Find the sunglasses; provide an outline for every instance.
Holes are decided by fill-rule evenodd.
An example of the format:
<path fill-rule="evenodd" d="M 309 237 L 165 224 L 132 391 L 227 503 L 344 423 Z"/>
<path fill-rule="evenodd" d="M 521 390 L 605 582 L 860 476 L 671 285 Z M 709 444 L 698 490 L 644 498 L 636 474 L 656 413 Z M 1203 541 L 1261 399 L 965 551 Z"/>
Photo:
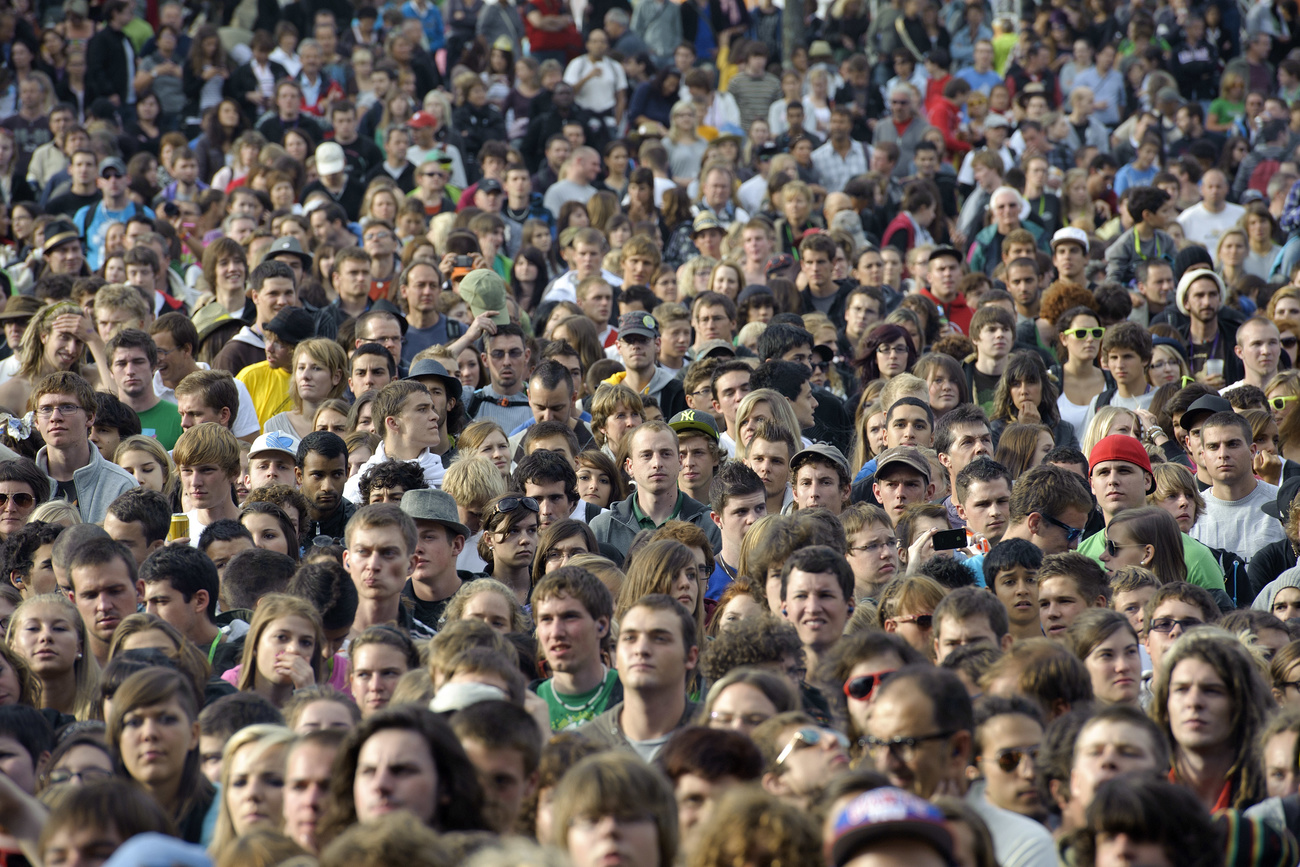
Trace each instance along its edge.
<path fill-rule="evenodd" d="M 826 373 L 829 369 L 831 363 L 820 361 L 818 362 L 813 362 L 812 367 L 815 372 Z"/>
<path fill-rule="evenodd" d="M 1295 335 L 1288 335 L 1280 338 L 1281 345 L 1285 348 L 1292 349 L 1296 347 L 1298 339 Z"/>
<path fill-rule="evenodd" d="M 1269 398 L 1268 402 L 1271 407 L 1278 410 L 1284 409 L 1288 403 L 1295 401 L 1300 398 L 1300 396 L 1294 395 L 1288 396 L 1281 396 Z"/>
<path fill-rule="evenodd" d="M 907 615 L 894 618 L 895 622 L 900 623 L 905 623 L 914 622 L 919 629 L 926 630 L 931 629 L 933 624 L 933 614 L 925 614 L 923 615 Z"/>
<path fill-rule="evenodd" d="M 994 759 L 998 767 L 1005 773 L 1012 773 L 1019 767 L 1026 756 L 1030 759 L 1031 763 L 1036 763 L 1039 752 L 1039 747 L 1029 747 L 1027 748 L 1009 748 L 1000 750 L 995 754 Z"/>
<path fill-rule="evenodd" d="M 781 765 L 793 751 L 817 746 L 829 738 L 836 740 L 841 749 L 847 749 L 849 745 L 848 739 L 842 732 L 816 727 L 805 727 L 795 732 L 790 741 L 777 758 L 776 765 Z"/>
<path fill-rule="evenodd" d="M 1119 545 L 1107 538 L 1104 543 L 1104 549 L 1106 554 L 1110 557 L 1115 558 L 1118 554 L 1119 550 L 1130 547 L 1143 547 L 1142 545 L 1136 544 Z"/>
<path fill-rule="evenodd" d="M 1105 327 L 1093 327 L 1091 328 L 1077 328 L 1068 330 L 1063 334 L 1082 340 L 1089 336 L 1095 339 L 1101 339 L 1104 335 L 1105 331 Z"/>
<path fill-rule="evenodd" d="M 510 513 L 521 507 L 539 514 L 540 509 L 538 501 L 532 497 L 524 497 L 512 496 L 501 499 L 495 508 L 498 513 Z"/>
<path fill-rule="evenodd" d="M 894 671 L 890 670 L 852 678 L 846 682 L 843 689 L 846 697 L 859 701 L 869 701 L 878 687 L 882 685 Z"/>
<path fill-rule="evenodd" d="M 1072 544 L 1077 543 L 1085 528 L 1075 528 L 1068 525 L 1054 517 L 1040 513 L 1047 522 L 1062 529 L 1066 534 L 1067 543 Z"/>
<path fill-rule="evenodd" d="M 21 509 L 31 508 L 35 502 L 34 495 L 27 493 L 16 493 L 12 494 L 0 493 L 0 510 L 6 507 L 11 498 L 16 506 Z"/>

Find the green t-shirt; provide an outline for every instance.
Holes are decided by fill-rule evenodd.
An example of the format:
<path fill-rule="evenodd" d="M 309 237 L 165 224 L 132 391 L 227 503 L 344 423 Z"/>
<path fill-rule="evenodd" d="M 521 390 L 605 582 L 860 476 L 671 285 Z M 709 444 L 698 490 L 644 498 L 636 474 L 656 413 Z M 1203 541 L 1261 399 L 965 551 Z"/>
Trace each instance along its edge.
<path fill-rule="evenodd" d="M 553 678 L 540 683 L 536 693 L 547 702 L 552 730 L 556 732 L 576 728 L 580 725 L 591 720 L 609 708 L 609 698 L 618 679 L 617 671 L 609 669 L 602 684 L 594 689 L 578 695 L 565 695 L 562 700 L 553 688 Z"/>
<path fill-rule="evenodd" d="M 1181 534 L 1188 582 L 1210 590 L 1226 590 L 1222 570 L 1208 547 L 1184 533 Z M 1095 560 L 1105 568 L 1105 564 L 1100 561 L 1100 553 L 1104 550 L 1105 532 L 1101 531 L 1094 534 L 1080 544 L 1078 548 L 1079 552 Z"/>
<path fill-rule="evenodd" d="M 137 414 L 142 428 L 143 435 L 157 440 L 166 450 L 171 451 L 182 432 L 181 421 L 177 405 L 173 403 L 161 400 L 151 409 Z"/>

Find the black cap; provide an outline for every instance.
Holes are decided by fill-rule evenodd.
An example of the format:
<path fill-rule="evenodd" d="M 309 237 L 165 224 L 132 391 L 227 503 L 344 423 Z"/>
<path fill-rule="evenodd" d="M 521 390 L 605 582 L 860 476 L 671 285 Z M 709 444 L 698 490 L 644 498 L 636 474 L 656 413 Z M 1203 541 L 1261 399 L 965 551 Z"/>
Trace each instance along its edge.
<path fill-rule="evenodd" d="M 48 254 L 60 246 L 73 241 L 80 241 L 80 234 L 72 222 L 65 219 L 56 219 L 46 225 L 44 235 L 45 240 L 42 249 L 44 254 Z"/>
<path fill-rule="evenodd" d="M 307 311 L 300 307 L 288 307 L 283 309 L 265 326 L 265 330 L 270 331 L 285 343 L 291 345 L 296 345 L 315 336 L 315 326 L 313 318 Z"/>
<path fill-rule="evenodd" d="M 401 333 L 404 337 L 410 325 L 400 309 L 386 299 L 379 299 L 372 303 L 369 312 L 373 312 L 377 311 L 391 314 L 396 317 L 399 323 Z"/>
<path fill-rule="evenodd" d="M 1288 523 L 1290 506 L 1300 492 L 1300 476 L 1293 476 L 1282 483 L 1278 490 L 1276 501 L 1264 504 L 1261 509 L 1264 513 L 1282 522 L 1284 526 Z"/>
<path fill-rule="evenodd" d="M 1190 430 L 1192 423 L 1219 412 L 1234 412 L 1232 406 L 1228 400 L 1217 395 L 1204 395 L 1192 403 L 1180 418 L 1179 426 L 1184 430 Z"/>
<path fill-rule="evenodd" d="M 502 193 L 504 189 L 498 180 L 491 178 L 485 178 L 478 182 L 477 191 L 487 193 Z"/>
<path fill-rule="evenodd" d="M 933 247 L 927 261 L 933 261 L 940 258 L 947 257 L 955 258 L 960 265 L 964 260 L 964 258 L 958 249 L 950 245 L 940 245 Z"/>

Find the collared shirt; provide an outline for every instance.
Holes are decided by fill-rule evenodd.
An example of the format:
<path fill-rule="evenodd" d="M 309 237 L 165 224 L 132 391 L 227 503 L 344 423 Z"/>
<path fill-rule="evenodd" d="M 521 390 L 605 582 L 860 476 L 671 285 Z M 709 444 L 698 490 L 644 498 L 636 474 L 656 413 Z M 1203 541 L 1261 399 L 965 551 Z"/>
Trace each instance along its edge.
<path fill-rule="evenodd" d="M 643 512 L 639 504 L 639 498 L 633 496 L 632 501 L 633 516 L 642 529 L 654 530 L 661 526 Z M 672 513 L 665 519 L 664 523 L 677 519 L 684 503 L 685 496 L 680 490 Z"/>
<path fill-rule="evenodd" d="M 848 154 L 842 157 L 835 151 L 833 142 L 828 141 L 811 154 L 813 164 L 823 185 L 828 192 L 841 192 L 851 178 L 868 173 L 869 160 L 865 146 L 860 141 L 850 140 Z"/>

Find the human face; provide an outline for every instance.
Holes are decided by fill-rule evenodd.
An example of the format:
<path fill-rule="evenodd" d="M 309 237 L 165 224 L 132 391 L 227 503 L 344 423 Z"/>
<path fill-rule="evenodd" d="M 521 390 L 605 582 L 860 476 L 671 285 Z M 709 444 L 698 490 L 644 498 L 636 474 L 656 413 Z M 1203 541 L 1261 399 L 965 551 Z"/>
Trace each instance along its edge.
<path fill-rule="evenodd" d="M 388 706 L 400 677 L 408 670 L 405 655 L 397 648 L 386 644 L 370 643 L 362 646 L 353 651 L 349 679 L 351 693 L 356 698 L 364 719 Z"/>
<path fill-rule="evenodd" d="M 981 645 L 997 648 L 1001 646 L 1003 640 L 993 630 L 987 616 L 981 615 L 975 615 L 961 619 L 947 615 L 935 623 L 935 650 L 936 662 L 940 663 L 952 652 L 964 646 Z"/>
<path fill-rule="evenodd" d="M 928 381 L 929 401 L 932 411 L 938 416 L 956 407 L 960 401 L 960 391 L 958 382 L 944 369 L 936 366 L 932 370 Z M 982 454 L 991 454 L 991 439 L 986 430 L 985 435 L 990 448 Z"/>
<path fill-rule="evenodd" d="M 1082 813 L 1092 801 L 1097 788 L 1103 783 L 1124 773 L 1159 770 L 1156 766 L 1156 749 L 1145 729 L 1134 723 L 1115 720 L 1107 720 L 1085 724 L 1076 741 L 1073 765 L 1069 782 L 1070 802 L 1077 805 Z"/>
<path fill-rule="evenodd" d="M 1092 649 L 1084 661 L 1092 682 L 1095 696 L 1103 702 L 1113 703 L 1136 704 L 1140 688 L 1141 666 L 1137 637 L 1127 629 L 1119 628 Z"/>
<path fill-rule="evenodd" d="M 352 533 L 342 563 L 351 576 L 360 597 L 365 600 L 390 600 L 399 594 L 412 565 L 412 557 L 406 550 L 406 544 L 399 527 L 368 527 L 358 529 Z"/>
<path fill-rule="evenodd" d="M 632 435 L 627 469 L 640 489 L 653 493 L 663 493 L 676 488 L 681 466 L 675 435 L 664 431 L 650 431 Z"/>
<path fill-rule="evenodd" d="M 522 382 L 528 368 L 530 356 L 529 350 L 524 347 L 522 339 L 514 336 L 504 336 L 490 339 L 490 351 L 482 353 L 482 360 L 488 367 L 493 386 L 498 391 L 515 389 Z"/>
<path fill-rule="evenodd" d="M 93 416 L 80 406 L 76 398 L 70 394 L 42 394 L 38 400 L 36 415 L 37 427 L 47 445 L 57 449 L 66 449 L 75 447 L 86 442 L 92 425 Z"/>
<path fill-rule="evenodd" d="M 510 453 L 508 441 L 504 436 L 494 430 L 487 436 L 479 447 L 478 454 L 489 458 L 505 476 L 509 473 Z"/>
<path fill-rule="evenodd" d="M 416 732 L 404 729 L 384 729 L 373 734 L 362 745 L 358 755 L 353 791 L 358 820 L 364 823 L 400 809 L 409 810 L 423 823 L 436 827 L 440 784 L 438 772 L 427 742 Z"/>
<path fill-rule="evenodd" d="M 892 416 L 888 419 L 886 429 L 886 440 L 889 447 L 904 445 L 909 446 L 930 447 L 932 443 L 932 430 L 928 415 L 923 408 L 905 404 L 894 406 Z M 989 436 L 985 430 L 985 436 Z"/>
<path fill-rule="evenodd" d="M 1205 622 L 1204 614 L 1199 607 L 1174 599 L 1166 599 L 1152 613 L 1150 623 L 1147 624 L 1146 648 L 1156 671 L 1159 671 L 1164 654 L 1177 638 L 1184 634 L 1184 629 L 1180 622 L 1185 623 L 1191 621 L 1200 624 Z M 1163 621 L 1170 621 L 1171 625 L 1167 632 L 1154 628 Z"/>
<path fill-rule="evenodd" d="M 300 351 L 297 355 L 293 375 L 302 401 L 320 402 L 330 397 L 334 387 L 339 384 L 342 378 L 342 371 L 333 371 L 308 353 Z"/>
<path fill-rule="evenodd" d="M 235 832 L 242 835 L 258 828 L 280 829 L 283 813 L 285 748 L 281 746 L 258 750 L 255 744 L 249 744 L 239 749 L 231 756 L 228 783 L 223 795 Z"/>
<path fill-rule="evenodd" d="M 360 394 L 370 390 L 378 390 L 392 381 L 389 365 L 389 360 L 380 355 L 363 354 L 358 356 L 351 362 L 349 374 L 349 384 L 354 394 Z"/>
<path fill-rule="evenodd" d="M 1113 527 L 1105 531 L 1108 539 L 1115 549 L 1112 555 L 1110 545 L 1103 549 L 1099 557 L 1107 570 L 1113 572 L 1127 566 L 1148 566 L 1154 554 L 1154 547 L 1135 540 L 1126 525 Z"/>
<path fill-rule="evenodd" d="M 970 483 L 965 500 L 958 505 L 958 510 L 970 529 L 993 543 L 1001 540 L 1009 523 L 1009 511 L 1010 487 L 1005 478 L 996 478 L 988 481 L 975 480 Z"/>
<path fill-rule="evenodd" d="M 782 609 L 786 619 L 794 625 L 804 646 L 822 651 L 832 646 L 843 633 L 844 626 L 853 611 L 853 602 L 845 599 L 834 573 L 813 573 L 795 569 L 790 573 Z"/>
<path fill-rule="evenodd" d="M 1145 604 L 1155 595 L 1155 587 L 1145 587 L 1135 591 L 1121 592 L 1116 593 L 1112 601 L 1112 608 L 1125 616 L 1129 621 L 1135 632 L 1141 634 L 1143 627 L 1143 611 Z"/>
<path fill-rule="evenodd" d="M 6 537 L 24 526 L 36 504 L 35 496 L 29 484 L 18 481 L 5 481 L 0 483 L 0 533 L 0 537 Z"/>
<path fill-rule="evenodd" d="M 1042 816 L 1043 804 L 1034 780 L 1037 754 L 1044 734 L 1041 724 L 1030 717 L 1013 713 L 993 717 L 980 728 L 982 754 L 979 759 L 979 766 L 986 780 L 986 796 L 993 805 L 1030 817 Z"/>
<path fill-rule="evenodd" d="M 285 834 L 309 851 L 316 852 L 316 829 L 327 802 L 332 767 L 337 751 L 334 747 L 313 743 L 306 743 L 294 747 L 289 754 L 285 766 L 282 811 Z M 333 702 L 318 702 L 308 706 L 308 711 L 317 704 L 338 704 Z"/>
<path fill-rule="evenodd" d="M 511 529 L 492 533 L 489 546 L 493 553 L 494 563 L 502 567 L 524 569 L 530 567 L 536 548 L 539 525 L 537 516 L 530 512 L 526 513 Z"/>
<path fill-rule="evenodd" d="M 1275 595 L 1271 609 L 1272 613 L 1280 619 L 1284 621 L 1300 615 L 1300 588 L 1292 588 L 1288 587 L 1281 590 Z"/>
<path fill-rule="evenodd" d="M 291 669 L 295 659 L 301 659 L 310 662 L 318 652 L 315 629 L 307 619 L 295 614 L 271 620 L 257 638 L 255 655 L 258 680 L 263 683 L 278 685 L 293 685 Z"/>
<path fill-rule="evenodd" d="M 110 563 L 95 567 L 78 567 L 71 570 L 71 581 L 74 591 L 74 600 L 92 639 L 102 643 L 106 648 L 114 631 L 123 618 L 136 611 L 143 589 L 141 582 L 132 580 L 127 563 L 115 557 Z"/>
<path fill-rule="evenodd" d="M 741 371 L 732 371 L 718 377 L 713 402 L 715 413 L 721 414 L 726 421 L 729 427 L 734 426 L 737 407 L 739 403 L 750 390 L 749 375 Z"/>
<path fill-rule="evenodd" d="M 394 319 L 387 317 L 380 317 L 367 322 L 368 332 L 357 337 L 365 342 L 377 343 L 385 348 L 394 359 L 400 359 L 402 354 L 402 338 L 400 326 Z"/>
<path fill-rule="evenodd" d="M 24 609 L 22 616 L 15 628 L 15 649 L 22 657 L 34 674 L 43 681 L 52 680 L 71 672 L 82 650 L 75 625 L 69 617 L 66 607 L 52 604 L 37 604 Z"/>
<path fill-rule="evenodd" d="M 1200 464 L 1204 466 L 1213 481 L 1231 484 L 1243 479 L 1252 474 L 1252 461 L 1256 450 L 1250 437 L 1246 436 L 1235 426 L 1207 426 L 1202 427 L 1202 443 Z"/>
<path fill-rule="evenodd" d="M 1188 313 L 1199 321 L 1207 323 L 1215 318 L 1222 302 L 1222 296 L 1217 283 L 1212 279 L 1205 277 L 1197 280 L 1189 287 L 1185 303 Z"/>
<path fill-rule="evenodd" d="M 955 780 L 965 763 L 969 749 L 954 748 L 953 737 L 966 738 L 964 732 L 947 737 L 932 737 L 913 747 L 881 748 L 870 751 L 869 756 L 873 768 L 887 777 L 891 785 L 928 799 L 943 781 Z M 868 713 L 866 730 L 868 735 L 884 741 L 900 738 L 922 738 L 940 733 L 935 724 L 931 699 L 914 691 L 894 688 L 886 690 L 873 701 Z"/>
<path fill-rule="evenodd" d="M 892 341 L 882 343 L 876 347 L 875 356 L 879 373 L 881 378 L 888 379 L 906 371 L 909 357 L 906 341 L 902 338 L 898 338 Z"/>
<path fill-rule="evenodd" d="M 119 745 L 122 763 L 129 775 L 138 782 L 147 786 L 163 785 L 179 780 L 188 754 L 199 747 L 199 725 L 197 720 L 191 720 L 178 700 L 173 698 L 163 703 L 131 709 L 123 715 L 123 732 Z"/>
<path fill-rule="evenodd" d="M 725 308 L 720 306 L 703 306 L 696 310 L 693 322 L 696 332 L 696 340 L 698 346 L 708 341 L 718 339 L 731 340 L 734 322 L 727 315 Z"/>
<path fill-rule="evenodd" d="M 674 612 L 634 607 L 626 613 L 620 629 L 616 649 L 616 666 L 626 689 L 652 691 L 683 683 L 687 672 L 694 669 L 698 654 L 698 647 L 685 648 L 681 631 L 681 623 Z"/>
<path fill-rule="evenodd" d="M 1134 508 L 1144 504 L 1149 475 L 1140 467 L 1135 464 L 1120 460 L 1112 460 L 1102 462 L 1093 467 L 1091 473 L 1091 483 L 1092 491 L 1104 513 L 1109 516 L 1127 508 Z"/>
<path fill-rule="evenodd" d="M 1050 638 L 1061 638 L 1076 617 L 1090 606 L 1092 600 L 1085 599 L 1080 592 L 1076 580 L 1068 576 L 1057 575 L 1041 579 L 1039 593 L 1040 617 L 1044 633 Z"/>
<path fill-rule="evenodd" d="M 843 507 L 848 486 L 842 486 L 839 474 L 834 466 L 821 462 L 809 461 L 804 463 L 796 470 L 793 490 L 796 504 L 805 509 L 824 507 L 838 515 Z"/>
<path fill-rule="evenodd" d="M 254 512 L 247 514 L 240 520 L 244 527 L 252 533 L 255 546 L 261 548 L 289 555 L 289 543 L 277 518 L 272 515 Z"/>
<path fill-rule="evenodd" d="M 907 506 L 926 502 L 933 495 L 934 487 L 919 473 L 912 469 L 900 466 L 887 467 L 885 476 L 878 472 L 873 486 L 878 500 L 895 524 Z"/>
<path fill-rule="evenodd" d="M 440 425 L 442 420 L 434 407 L 434 399 L 427 390 L 414 392 L 403 401 L 397 416 L 384 419 L 383 423 L 387 432 L 395 434 L 408 445 L 414 447 L 437 447 L 441 441 Z"/>
<path fill-rule="evenodd" d="M 607 815 L 577 817 L 567 830 L 558 831 L 567 847 L 575 867 L 654 867 L 659 861 L 658 833 L 655 821 L 650 815 L 623 817 Z"/>
<path fill-rule="evenodd" d="M 897 575 L 900 563 L 897 548 L 897 540 L 890 527 L 879 524 L 871 524 L 863 527 L 848 538 L 848 550 L 847 559 L 854 572 L 855 580 L 855 597 L 874 595 L 875 591 Z"/>
<path fill-rule="evenodd" d="M 1277 327 L 1270 322 L 1265 321 L 1241 327 L 1238 334 L 1238 345 L 1235 350 L 1247 369 L 1256 375 L 1267 376 L 1276 372 L 1281 354 L 1281 334 Z"/>
<path fill-rule="evenodd" d="M 613 488 L 612 481 L 608 475 L 593 467 L 585 465 L 579 465 L 577 472 L 579 497 L 585 502 L 595 503 L 606 508 L 613 496 Z"/>
<path fill-rule="evenodd" d="M 1185 657 L 1176 664 L 1170 673 L 1168 704 L 1169 723 L 1172 739 L 1177 746 L 1187 750 L 1206 750 L 1226 745 L 1232 735 L 1232 700 L 1228 685 L 1213 666 L 1199 657 Z"/>
<path fill-rule="evenodd" d="M 286 484 L 292 487 L 296 486 L 296 468 L 293 460 L 283 453 L 278 452 L 262 452 L 255 456 L 250 456 L 248 472 L 246 479 L 247 487 L 252 490 L 270 483 Z"/>
<path fill-rule="evenodd" d="M 1284 731 L 1272 736 L 1264 745 L 1263 756 L 1267 793 L 1269 797 L 1286 797 L 1297 793 L 1297 773 L 1294 759 L 1297 737 L 1295 731 Z"/>
<path fill-rule="evenodd" d="M 311 508 L 319 515 L 332 515 L 341 501 L 342 493 L 347 477 L 347 455 L 340 455 L 334 458 L 327 458 L 319 452 L 310 451 L 305 454 L 302 469 L 296 471 L 299 485 Z"/>
<path fill-rule="evenodd" d="M 600 642 L 608 627 L 608 618 L 594 619 L 581 601 L 571 596 L 561 594 L 537 603 L 538 639 L 543 653 L 552 670 L 559 672 L 577 672 L 589 667 L 600 658 Z"/>
<path fill-rule="evenodd" d="M 789 461 L 791 456 L 787 444 L 779 442 L 775 443 L 756 438 L 749 441 L 745 463 L 757 474 L 764 485 L 765 492 L 768 497 L 783 496 L 790 479 Z"/>
<path fill-rule="evenodd" d="M 506 634 L 512 631 L 514 610 L 511 600 L 507 599 L 498 592 L 486 591 L 474 595 L 463 610 L 463 619 L 477 620 L 486 624 L 499 634 Z"/>

